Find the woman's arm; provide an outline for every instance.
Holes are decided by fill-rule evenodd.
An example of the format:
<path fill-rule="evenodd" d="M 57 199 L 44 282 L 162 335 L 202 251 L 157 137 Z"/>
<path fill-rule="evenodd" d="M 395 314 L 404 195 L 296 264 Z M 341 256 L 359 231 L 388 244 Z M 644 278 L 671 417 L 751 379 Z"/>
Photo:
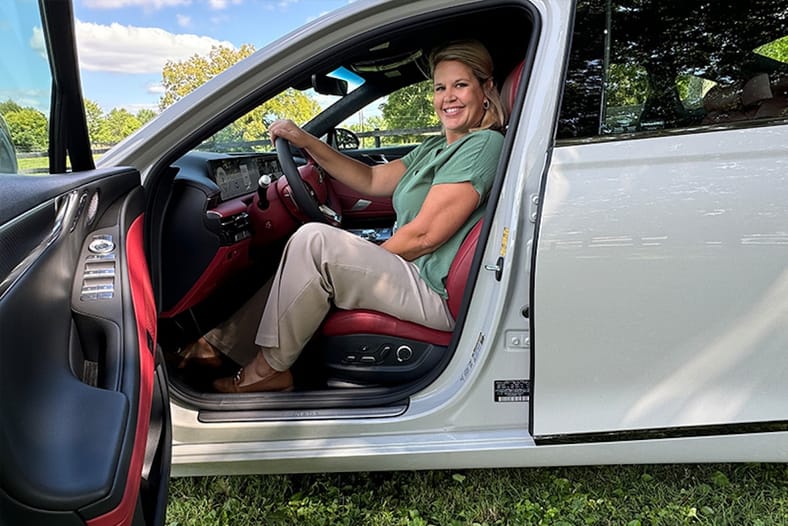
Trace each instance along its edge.
<path fill-rule="evenodd" d="M 278 120 L 271 124 L 269 131 L 272 143 L 278 137 L 282 137 L 295 146 L 306 150 L 319 165 L 335 178 L 356 191 L 366 195 L 375 196 L 391 196 L 397 184 L 405 172 L 405 164 L 398 160 L 388 163 L 370 166 L 338 152 L 322 141 L 301 129 L 290 120 Z"/>
<path fill-rule="evenodd" d="M 383 247 L 409 261 L 434 251 L 453 236 L 468 219 L 479 204 L 480 196 L 470 182 L 433 184 L 419 212 L 413 220 L 397 229 L 393 236 L 382 244 Z"/>

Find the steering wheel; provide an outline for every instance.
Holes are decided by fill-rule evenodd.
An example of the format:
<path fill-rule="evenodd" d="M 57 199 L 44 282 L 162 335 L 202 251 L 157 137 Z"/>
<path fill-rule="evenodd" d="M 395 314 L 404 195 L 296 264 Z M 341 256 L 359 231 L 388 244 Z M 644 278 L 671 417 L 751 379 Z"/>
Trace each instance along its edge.
<path fill-rule="evenodd" d="M 313 189 L 303 180 L 296 164 L 291 150 L 289 141 L 281 137 L 277 137 L 275 144 L 278 159 L 285 177 L 290 188 L 293 199 L 296 205 L 310 220 L 326 223 L 335 226 L 340 226 L 342 217 L 326 203 L 321 203 Z"/>

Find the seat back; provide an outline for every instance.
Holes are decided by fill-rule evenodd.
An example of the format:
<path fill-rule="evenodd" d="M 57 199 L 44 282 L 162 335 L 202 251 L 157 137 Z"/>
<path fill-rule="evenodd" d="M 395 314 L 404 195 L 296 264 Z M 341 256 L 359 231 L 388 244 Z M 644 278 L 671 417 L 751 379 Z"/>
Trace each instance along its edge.
<path fill-rule="evenodd" d="M 517 98 L 517 92 L 524 71 L 525 61 L 521 61 L 508 75 L 504 81 L 500 89 L 501 101 L 506 115 L 507 125 Z"/>
<path fill-rule="evenodd" d="M 469 232 L 460 247 L 453 261 L 448 273 L 446 281 L 446 288 L 448 296 L 448 306 L 452 315 L 456 320 L 462 303 L 465 287 L 468 282 L 472 263 L 481 230 L 483 220 L 479 220 Z"/>

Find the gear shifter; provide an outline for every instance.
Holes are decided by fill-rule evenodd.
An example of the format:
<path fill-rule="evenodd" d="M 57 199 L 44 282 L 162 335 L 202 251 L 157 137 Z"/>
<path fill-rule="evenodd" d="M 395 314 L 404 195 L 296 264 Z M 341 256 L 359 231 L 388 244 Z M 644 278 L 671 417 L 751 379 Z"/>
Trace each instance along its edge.
<path fill-rule="evenodd" d="M 258 207 L 262 210 L 268 209 L 269 203 L 267 196 L 267 190 L 273 180 L 270 174 L 262 174 L 258 180 L 258 186 L 257 190 L 258 200 Z"/>

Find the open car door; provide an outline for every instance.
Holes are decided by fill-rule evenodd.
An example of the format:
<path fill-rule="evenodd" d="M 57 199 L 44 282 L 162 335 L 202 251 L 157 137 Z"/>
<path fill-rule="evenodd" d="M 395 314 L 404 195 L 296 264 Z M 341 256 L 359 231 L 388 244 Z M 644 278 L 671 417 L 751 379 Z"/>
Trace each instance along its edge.
<path fill-rule="evenodd" d="M 166 371 L 160 362 L 156 336 L 156 311 L 143 244 L 144 192 L 135 169 L 95 170 L 89 145 L 76 56 L 72 7 L 67 0 L 41 0 L 38 7 L 17 3 L 12 24 L 18 24 L 20 47 L 42 28 L 49 57 L 52 85 L 49 119 L 49 175 L 0 174 L 0 429 L 0 515 L 2 524 L 92 525 L 163 524 L 166 509 L 171 443 Z M 5 49 L 1 60 L 18 65 L 13 49 Z"/>

